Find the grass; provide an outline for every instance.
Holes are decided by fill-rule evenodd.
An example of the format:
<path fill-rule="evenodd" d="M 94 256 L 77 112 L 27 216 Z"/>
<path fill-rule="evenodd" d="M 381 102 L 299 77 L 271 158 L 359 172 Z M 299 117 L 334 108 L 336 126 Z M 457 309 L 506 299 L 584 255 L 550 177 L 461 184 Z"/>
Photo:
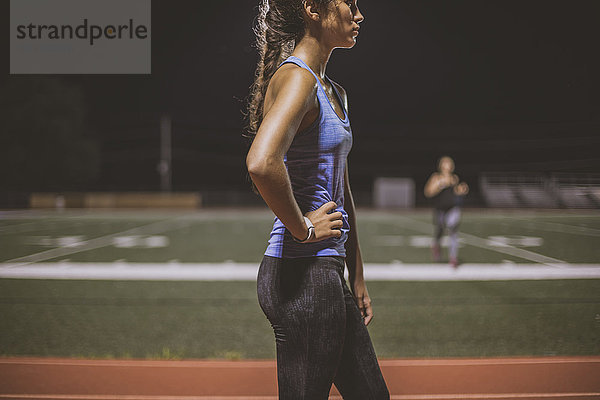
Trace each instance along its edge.
<path fill-rule="evenodd" d="M 224 359 L 271 358 L 275 356 L 273 332 L 257 303 L 254 282 L 36 280 L 0 279 L 0 355 L 65 356 L 73 357 L 179 359 L 186 358 L 219 358 Z M 550 281 L 472 282 L 369 282 L 369 289 L 373 298 L 376 316 L 369 329 L 379 357 L 464 357 L 539 355 L 600 355 L 600 280 L 554 280 Z M 112 262 L 118 260 L 133 262 L 221 262 L 229 260 L 259 264 L 274 216 L 267 210 L 201 210 L 192 212 L 150 211 L 104 211 L 68 210 L 64 212 L 39 212 L 5 213 L 0 220 L 0 262 L 58 247 L 58 241 L 67 236 L 81 236 L 83 240 L 113 235 L 166 236 L 167 247 L 116 247 L 111 239 L 102 239 L 96 248 L 84 250 L 74 247 L 72 254 L 44 261 Z M 461 232 L 484 239 L 499 235 L 514 240 L 524 237 L 540 238 L 536 247 L 514 246 L 571 263 L 600 263 L 600 213 L 593 211 L 512 211 L 468 210 L 463 215 Z M 364 259 L 369 263 L 387 263 L 397 260 L 407 263 L 430 263 L 430 249 L 413 243 L 432 234 L 430 211 L 391 212 L 359 210 L 359 232 Z M 531 262 L 527 259 L 505 254 L 501 248 L 478 245 L 466 236 L 459 255 L 462 261 L 470 263 Z"/>
<path fill-rule="evenodd" d="M 50 262 L 68 259 L 75 262 L 111 262 L 124 259 L 129 262 L 166 262 L 173 259 L 182 262 L 222 262 L 226 260 L 258 263 L 266 246 L 273 218 L 269 211 L 259 210 L 203 210 L 192 212 L 94 212 L 74 211 L 20 216 L 18 220 L 6 214 L 0 221 L 0 262 L 53 248 L 42 243 L 53 243 L 67 236 L 80 236 L 85 240 L 120 233 L 119 235 L 164 236 L 168 239 L 168 247 L 116 247 L 111 239 L 107 239 L 97 248 L 81 251 L 75 247 L 72 254 L 46 260 Z M 541 238 L 541 245 L 532 247 L 516 246 L 570 263 L 600 263 L 600 247 L 596 245 L 600 235 L 600 213 L 591 211 L 583 212 L 549 212 L 519 211 L 498 213 L 486 210 L 466 210 L 463 217 L 461 231 L 485 239 L 494 236 L 505 236 L 515 240 L 524 236 Z M 428 239 L 432 232 L 430 211 L 391 212 L 358 210 L 358 225 L 364 259 L 372 263 L 387 263 L 396 260 L 406 263 L 418 263 L 431 262 L 428 246 L 415 247 L 412 242 L 420 238 Z M 525 264 L 532 261 L 503 253 L 501 247 L 483 248 L 465 240 L 459 256 L 466 262 L 481 263 L 498 263 L 505 260 Z M 127 231 L 141 226 L 139 232 L 132 233 Z"/>
<path fill-rule="evenodd" d="M 370 285 L 376 296 L 378 319 L 372 330 L 373 341 L 379 353 L 386 357 L 472 357 L 534 355 L 600 355 L 600 280 L 559 280 L 558 281 L 442 282 L 374 282 Z"/>
<path fill-rule="evenodd" d="M 89 357 L 96 358 L 142 358 L 165 359 L 202 358 L 239 359 L 246 358 L 271 358 L 275 357 L 273 332 L 257 304 L 254 282 L 198 282 L 35 280 L 0 279 L 0 355 Z M 600 355 L 600 280 L 553 280 L 549 281 L 443 282 L 369 282 L 369 289 L 373 298 L 376 316 L 369 329 L 378 355 L 383 358 L 408 357 L 468 357 L 538 355 Z"/>

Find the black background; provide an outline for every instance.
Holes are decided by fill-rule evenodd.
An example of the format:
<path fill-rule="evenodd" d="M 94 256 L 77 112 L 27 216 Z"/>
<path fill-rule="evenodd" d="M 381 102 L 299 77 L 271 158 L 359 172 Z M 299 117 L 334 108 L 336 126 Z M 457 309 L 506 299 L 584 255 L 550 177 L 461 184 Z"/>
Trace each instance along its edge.
<path fill-rule="evenodd" d="M 354 146 L 349 159 L 352 184 L 356 191 L 369 191 L 376 176 L 413 176 L 420 188 L 442 154 L 454 156 L 459 174 L 475 186 L 479 173 L 489 171 L 600 172 L 600 101 L 598 87 L 600 60 L 598 49 L 600 1 L 496 0 L 361 0 L 358 5 L 365 17 L 355 48 L 334 50 L 326 73 L 345 87 L 349 97 Z M 109 75 L 34 77 L 9 75 L 6 58 L 3 85 L 13 80 L 54 79 L 81 89 L 84 101 L 86 134 L 99 148 L 99 166 L 93 177 L 51 189 L 108 190 L 159 190 L 159 179 L 156 168 L 159 156 L 158 118 L 165 112 L 173 118 L 173 190 L 246 189 L 242 112 L 258 56 L 253 47 L 252 24 L 256 14 L 257 1 L 223 0 L 212 2 L 184 0 L 156 0 L 152 2 L 152 75 Z M 27 190 L 48 189 L 33 183 Z M 8 54 L 8 37 L 4 36 L 4 54 Z"/>

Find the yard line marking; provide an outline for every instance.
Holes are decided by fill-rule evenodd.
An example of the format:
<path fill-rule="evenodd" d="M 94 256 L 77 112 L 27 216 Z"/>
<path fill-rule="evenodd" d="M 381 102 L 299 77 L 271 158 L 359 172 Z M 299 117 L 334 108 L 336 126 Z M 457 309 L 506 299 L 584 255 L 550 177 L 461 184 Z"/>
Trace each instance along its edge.
<path fill-rule="evenodd" d="M 39 279 L 136 280 L 151 280 L 166 281 L 171 280 L 194 281 L 255 281 L 258 273 L 259 263 L 131 263 L 124 262 L 114 263 L 89 263 L 60 262 L 56 263 L 39 263 L 23 266 L 0 263 L 0 278 Z M 600 264 L 588 264 L 564 265 L 562 269 L 540 264 L 463 264 L 456 269 L 444 264 L 365 264 L 365 277 L 370 280 L 399 281 L 479 281 L 512 280 L 567 279 L 600 279 Z"/>
<path fill-rule="evenodd" d="M 2 262 L 6 265 L 10 265 L 10 267 L 16 267 L 44 261 L 57 257 L 61 257 L 89 250 L 100 248 L 112 244 L 113 239 L 120 236 L 138 234 L 153 234 L 162 233 L 169 230 L 181 228 L 181 225 L 171 225 L 176 221 L 188 217 L 184 215 L 175 218 L 171 218 L 164 220 L 143 225 L 123 231 L 79 242 L 73 243 L 67 247 L 56 248 L 9 260 Z"/>
<path fill-rule="evenodd" d="M 544 264 L 559 268 L 563 268 L 567 262 L 527 250 L 522 249 L 500 243 L 494 243 L 494 240 L 480 238 L 480 237 L 463 232 L 459 232 L 459 237 L 463 239 L 465 243 L 474 246 L 497 252 L 514 256 L 538 263 Z M 424 233 L 431 234 L 433 225 L 430 223 L 421 222 L 405 216 L 396 215 L 396 217 L 407 222 L 417 229 Z"/>
<path fill-rule="evenodd" d="M 483 239 L 477 236 L 462 232 L 460 232 L 459 237 L 463 238 L 467 244 L 479 247 L 522 258 L 530 261 L 560 268 L 564 268 L 564 265 L 568 263 L 565 261 L 550 257 L 528 250 L 522 249 L 506 244 L 495 242 L 491 239 Z"/>
<path fill-rule="evenodd" d="M 375 246 L 385 247 L 386 246 L 394 247 L 407 245 L 411 247 L 422 248 L 430 248 L 434 242 L 434 238 L 430 235 L 382 235 L 378 236 L 371 236 L 370 239 Z M 509 245 L 527 247 L 539 247 L 543 245 L 543 238 L 540 237 L 515 235 L 509 236 L 488 236 L 487 240 L 492 246 L 505 247 Z M 441 240 L 441 247 L 449 248 L 450 244 L 450 239 L 446 234 Z M 464 247 L 464 241 L 459 238 L 459 247 Z"/>

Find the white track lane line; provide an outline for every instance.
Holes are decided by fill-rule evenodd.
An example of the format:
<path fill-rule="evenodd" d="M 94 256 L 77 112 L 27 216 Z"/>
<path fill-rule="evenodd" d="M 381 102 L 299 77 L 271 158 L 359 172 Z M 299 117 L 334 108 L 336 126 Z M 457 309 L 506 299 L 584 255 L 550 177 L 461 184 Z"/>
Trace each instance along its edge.
<path fill-rule="evenodd" d="M 422 395 L 392 395 L 390 400 L 443 400 L 466 399 L 480 400 L 489 399 L 503 400 L 518 399 L 536 399 L 540 398 L 559 399 L 563 399 L 589 397 L 600 396 L 600 393 L 596 392 L 587 392 L 585 393 L 517 393 L 495 394 L 456 394 Z M 330 400 L 342 399 L 340 397 L 330 397 Z"/>
<path fill-rule="evenodd" d="M 236 361 L 201 359 L 168 360 L 152 359 L 87 359 L 52 357 L 29 357 L 11 356 L 6 358 L 0 357 L 0 365 L 32 365 L 83 366 L 165 368 L 206 368 L 215 369 L 219 368 L 232 369 L 243 369 L 276 368 L 276 360 L 248 360 Z M 447 358 L 438 359 L 434 358 L 412 359 L 379 359 L 379 365 L 385 368 L 392 367 L 413 367 L 418 366 L 422 367 L 441 366 L 447 367 L 460 366 L 496 366 L 519 365 L 546 365 L 569 364 L 600 364 L 600 356 L 550 356 L 548 357 L 511 357 L 477 358 Z"/>
<path fill-rule="evenodd" d="M 39 263 L 23 265 L 0 264 L 0 278 L 33 279 L 147 280 L 218 281 L 256 281 L 259 263 L 129 263 L 122 262 L 110 263 L 91 263 L 59 262 L 57 263 Z M 565 265 L 561 269 L 541 264 L 464 264 L 455 269 L 443 264 L 365 264 L 365 277 L 369 280 L 400 281 L 478 281 L 511 280 L 570 279 L 600 279 L 600 264 L 589 264 Z"/>
<path fill-rule="evenodd" d="M 4 398 L 11 399 L 29 399 L 34 400 L 38 399 L 67 400 L 277 400 L 278 396 L 186 396 L 142 395 L 94 395 L 84 394 L 78 395 L 56 394 L 0 394 L 0 399 Z M 421 395 L 417 394 L 413 395 L 391 395 L 390 400 L 443 400 L 466 399 L 478 400 L 491 399 L 499 400 L 543 398 L 554 399 L 562 399 L 590 397 L 600 397 L 600 392 L 572 392 L 568 393 L 516 393 L 494 394 L 480 393 L 482 394 L 443 394 Z M 342 400 L 341 396 L 329 396 L 329 400 Z"/>

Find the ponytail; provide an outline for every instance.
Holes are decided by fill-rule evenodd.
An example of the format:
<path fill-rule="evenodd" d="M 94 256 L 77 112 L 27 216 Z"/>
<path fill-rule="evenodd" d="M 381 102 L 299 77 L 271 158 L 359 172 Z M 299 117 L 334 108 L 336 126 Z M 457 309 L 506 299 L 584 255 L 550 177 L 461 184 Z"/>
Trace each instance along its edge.
<path fill-rule="evenodd" d="M 264 99 L 269 82 L 280 64 L 291 54 L 295 47 L 296 42 L 301 39 L 304 32 L 304 21 L 301 14 L 303 1 L 297 0 L 285 0 L 281 1 L 271 0 L 262 0 L 259 6 L 259 11 L 254 28 L 256 39 L 256 46 L 259 52 L 259 61 L 256 68 L 254 81 L 251 85 L 246 115 L 247 123 L 245 136 L 252 141 L 262 121 L 263 113 Z"/>
<path fill-rule="evenodd" d="M 255 45 L 259 53 L 259 59 L 256 69 L 253 83 L 250 88 L 247 104 L 247 109 L 244 114 L 246 121 L 246 128 L 243 135 L 251 144 L 262 122 L 264 105 L 264 98 L 270 81 L 279 66 L 293 51 L 297 42 L 302 38 L 305 32 L 305 22 L 302 16 L 305 0 L 261 0 L 258 10 L 258 15 L 253 29 L 256 37 Z M 253 191 L 259 194 L 248 174 L 247 179 L 251 182 Z M 320 5 L 332 0 L 313 0 Z"/>

